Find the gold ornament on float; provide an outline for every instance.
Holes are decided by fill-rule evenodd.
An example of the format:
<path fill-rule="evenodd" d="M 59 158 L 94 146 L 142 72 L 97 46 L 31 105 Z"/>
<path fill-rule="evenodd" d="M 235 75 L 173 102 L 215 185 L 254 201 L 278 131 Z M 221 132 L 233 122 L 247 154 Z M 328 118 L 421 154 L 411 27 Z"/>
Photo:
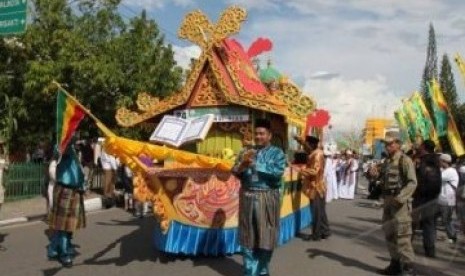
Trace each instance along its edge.
<path fill-rule="evenodd" d="M 219 43 L 224 39 L 231 35 L 239 32 L 241 27 L 241 23 L 246 19 L 247 13 L 244 9 L 236 6 L 232 6 L 223 11 L 217 24 L 213 25 L 202 11 L 198 10 L 188 13 L 184 19 L 178 32 L 179 37 L 190 41 L 200 46 L 204 50 Z"/>

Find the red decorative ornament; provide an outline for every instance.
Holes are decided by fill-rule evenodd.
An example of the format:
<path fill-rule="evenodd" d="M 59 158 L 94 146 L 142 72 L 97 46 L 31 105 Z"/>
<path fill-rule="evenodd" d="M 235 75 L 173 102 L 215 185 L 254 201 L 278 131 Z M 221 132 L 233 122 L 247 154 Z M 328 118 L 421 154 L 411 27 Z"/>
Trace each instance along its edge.
<path fill-rule="evenodd" d="M 313 127 L 316 127 L 321 128 L 327 126 L 330 120 L 330 115 L 328 111 L 321 109 L 316 109 L 313 113 L 308 115 L 307 118 L 307 124 L 306 122 L 307 129 L 309 129 Z"/>
<path fill-rule="evenodd" d="M 273 45 L 272 44 L 271 40 L 270 40 L 266 38 L 257 38 L 259 39 L 255 40 L 249 48 L 247 52 L 247 54 L 249 57 L 250 58 L 257 56 L 262 53 L 264 52 L 271 51 Z"/>

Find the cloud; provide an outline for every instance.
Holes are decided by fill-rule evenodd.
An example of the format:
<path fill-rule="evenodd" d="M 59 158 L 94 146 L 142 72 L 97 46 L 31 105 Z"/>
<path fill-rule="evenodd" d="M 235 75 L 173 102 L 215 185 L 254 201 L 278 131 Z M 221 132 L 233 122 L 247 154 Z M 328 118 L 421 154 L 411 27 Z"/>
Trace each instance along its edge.
<path fill-rule="evenodd" d="M 454 28 L 458 29 L 459 31 L 464 32 L 465 30 L 465 19 L 461 18 L 459 19 L 457 19 L 452 22 L 451 23 L 451 27 Z"/>
<path fill-rule="evenodd" d="M 349 0 L 345 1 L 335 0 L 288 0 L 283 3 L 288 7 L 293 9 L 298 13 L 306 15 L 312 15 L 325 16 L 344 13 L 348 16 L 357 15 L 361 18 L 365 16 L 376 16 L 390 18 L 400 16 L 415 18 L 426 18 L 433 13 L 441 13 L 445 16 L 451 12 L 451 7 L 456 8 L 459 6 L 464 6 L 464 3 L 456 0 L 444 0 L 440 1 L 434 0 L 401 1 L 383 0 Z M 248 7 L 260 8 L 263 9 L 268 8 L 278 2 L 275 0 L 238 0 L 229 2 L 247 2 Z"/>
<path fill-rule="evenodd" d="M 200 55 L 201 54 L 201 50 L 198 46 L 194 45 L 185 47 L 174 45 L 172 45 L 174 53 L 174 58 L 178 65 L 184 69 L 189 69 L 190 67 L 191 59 L 193 58 L 197 59 Z"/>
<path fill-rule="evenodd" d="M 191 5 L 195 2 L 192 0 L 139 0 L 135 1 L 131 0 L 122 0 L 123 4 L 126 5 L 137 8 L 143 8 L 147 10 L 159 9 L 164 7 L 170 2 L 177 6 L 186 7 Z"/>
<path fill-rule="evenodd" d="M 454 6 L 446 6 L 451 0 L 439 1 L 400 1 L 394 5 L 391 1 L 345 1 L 343 5 L 348 9 L 362 9 L 381 15 L 377 17 L 346 18 L 343 14 L 338 13 L 335 0 L 308 1 L 288 0 L 285 5 L 292 3 L 314 9 L 316 16 L 304 16 L 292 15 L 293 19 L 273 13 L 269 16 L 262 12 L 244 25 L 243 30 L 251 40 L 252 35 L 268 37 L 273 41 L 274 49 L 270 54 L 277 69 L 293 79 L 303 75 L 308 79 L 321 68 L 328 72 L 337 72 L 348 80 L 373 80 L 378 74 L 384 77 L 387 88 L 393 95 L 402 96 L 418 89 L 425 64 L 429 23 L 433 22 L 436 32 L 437 52 L 439 59 L 445 52 L 452 56 L 457 52 L 465 52 L 465 33 L 462 27 L 464 15 L 459 15 Z M 409 10 L 414 8 L 428 12 L 423 15 L 418 14 L 413 17 L 404 16 L 404 13 L 417 13 Z M 380 3 L 381 7 L 390 2 L 396 8 L 388 8 L 392 11 L 387 12 L 370 2 Z M 465 10 L 465 0 L 457 5 L 464 7 Z M 304 11 L 296 9 L 295 13 L 303 13 Z M 445 16 L 443 11 L 449 11 L 449 15 Z M 318 3 L 315 7 L 308 3 Z M 419 2 L 406 4 L 402 2 Z"/>
<path fill-rule="evenodd" d="M 230 5 L 236 5 L 249 9 L 269 10 L 270 9 L 276 10 L 279 6 L 278 3 L 280 2 L 277 0 L 226 0 L 225 2 Z"/>
<path fill-rule="evenodd" d="M 332 117 L 330 123 L 334 127 L 333 131 L 345 131 L 363 128 L 365 120 L 370 117 L 392 117 L 393 111 L 401 105 L 401 98 L 390 91 L 385 78 L 380 75 L 372 79 L 350 79 L 341 77 L 333 78 L 328 80 L 322 79 L 307 79 L 303 89 L 308 94 L 316 100 L 318 108 L 327 109 Z"/>
<path fill-rule="evenodd" d="M 312 79 L 320 79 L 327 80 L 335 78 L 339 76 L 339 74 L 337 73 L 332 73 L 325 71 L 318 71 L 314 73 L 309 77 Z"/>
<path fill-rule="evenodd" d="M 273 41 L 273 50 L 265 55 L 273 60 L 275 68 L 306 89 L 317 94 L 318 105 L 327 105 L 325 93 L 337 86 L 340 91 L 345 91 L 349 88 L 353 88 L 349 96 L 337 101 L 335 112 L 346 111 L 351 100 L 356 102 L 351 105 L 371 111 L 374 102 L 376 111 L 384 113 L 383 102 L 390 103 L 392 98 L 399 98 L 410 94 L 419 87 L 426 57 L 429 23 L 433 22 L 436 33 L 438 59 L 446 52 L 451 57 L 457 52 L 465 54 L 465 22 L 463 15 L 465 8 L 465 0 L 413 0 L 409 1 L 373 0 L 224 0 L 195 1 L 185 0 L 177 0 L 174 7 L 187 4 L 175 12 L 183 13 L 195 8 L 200 8 L 212 19 L 229 4 L 236 4 L 247 8 L 249 12 L 248 20 L 243 24 L 238 39 L 247 46 L 257 37 L 267 37 Z M 149 0 L 133 1 L 123 0 L 129 5 L 166 7 L 166 11 L 159 20 L 164 24 L 168 24 L 166 18 L 172 16 L 168 9 L 174 6 L 167 0 Z M 187 68 L 194 51 L 201 51 L 174 47 L 179 64 Z M 457 89 L 463 91 L 462 78 L 456 74 Z M 350 95 L 357 95 L 370 100 L 359 102 Z M 332 98 L 336 98 L 340 95 L 333 91 Z M 371 91 L 360 95 L 358 90 Z M 392 116 L 388 105 L 386 115 Z M 358 116 L 349 122 L 359 120 Z M 452 64 L 453 69 L 457 71 L 456 65 Z M 168 25 L 175 29 L 179 26 Z M 392 105 L 397 106 L 398 100 Z M 181 42 L 173 44 L 183 45 Z"/>

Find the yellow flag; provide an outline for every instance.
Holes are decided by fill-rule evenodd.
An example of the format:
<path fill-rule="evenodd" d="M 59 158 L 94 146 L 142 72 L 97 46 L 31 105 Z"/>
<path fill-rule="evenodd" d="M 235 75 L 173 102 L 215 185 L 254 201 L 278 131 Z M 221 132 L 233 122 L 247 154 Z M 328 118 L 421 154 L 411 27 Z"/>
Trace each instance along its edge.
<path fill-rule="evenodd" d="M 465 83 L 465 62 L 459 54 L 457 53 L 455 57 L 455 60 L 459 68 L 459 70 L 461 74 L 464 81 Z"/>
<path fill-rule="evenodd" d="M 465 149 L 452 114 L 451 113 L 444 96 L 437 81 L 433 80 L 431 83 L 432 100 L 435 118 L 436 127 L 441 137 L 441 132 L 444 128 L 448 139 L 452 149 L 457 156 L 465 155 Z"/>
<path fill-rule="evenodd" d="M 403 109 L 408 120 L 411 128 L 410 133 L 410 137 L 413 143 L 414 142 L 416 141 L 417 137 L 422 136 L 420 131 L 419 126 L 417 123 L 417 118 L 416 114 L 413 109 L 411 99 L 404 99 L 402 100 L 403 104 Z"/>
<path fill-rule="evenodd" d="M 415 103 L 416 108 L 419 109 L 416 111 L 422 114 L 422 119 L 424 122 L 425 127 L 427 132 L 428 132 L 428 138 L 435 142 L 435 143 L 440 150 L 441 147 L 438 135 L 434 126 L 433 120 L 432 119 L 420 94 L 417 90 L 413 95 L 412 98 Z"/>

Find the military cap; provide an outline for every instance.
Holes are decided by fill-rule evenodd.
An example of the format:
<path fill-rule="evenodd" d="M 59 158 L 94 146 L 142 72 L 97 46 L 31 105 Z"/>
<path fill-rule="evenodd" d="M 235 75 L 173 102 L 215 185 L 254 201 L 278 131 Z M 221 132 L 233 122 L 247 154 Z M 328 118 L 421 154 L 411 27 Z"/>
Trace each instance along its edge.
<path fill-rule="evenodd" d="M 397 137 L 386 137 L 383 141 L 383 143 L 388 144 L 396 143 L 401 144 L 401 140 Z"/>

